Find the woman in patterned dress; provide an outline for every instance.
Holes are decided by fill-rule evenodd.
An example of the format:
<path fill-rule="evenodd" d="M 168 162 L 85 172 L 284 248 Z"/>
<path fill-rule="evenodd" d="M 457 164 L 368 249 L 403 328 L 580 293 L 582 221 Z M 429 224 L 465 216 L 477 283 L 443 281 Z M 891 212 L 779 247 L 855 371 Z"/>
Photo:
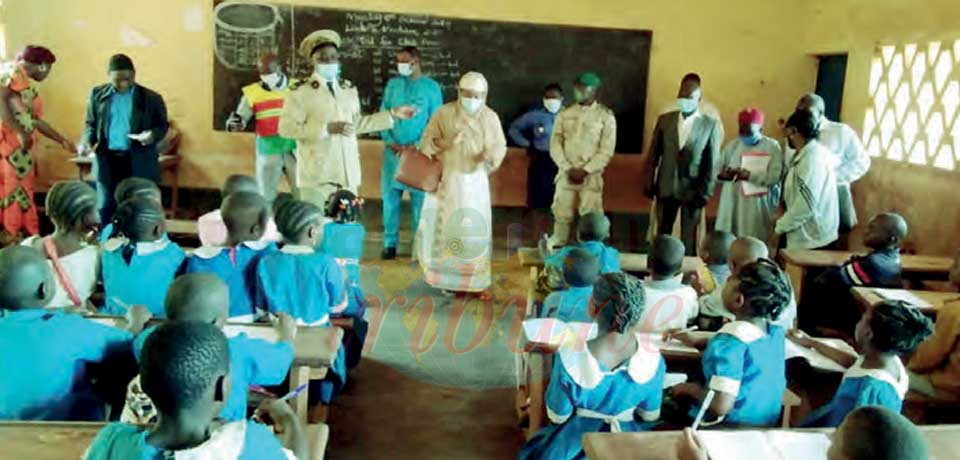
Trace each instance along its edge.
<path fill-rule="evenodd" d="M 36 170 L 33 150 L 39 133 L 58 143 L 71 152 L 75 149 L 74 144 L 42 119 L 42 105 L 34 82 L 43 81 L 48 75 L 55 60 L 53 53 L 46 48 L 38 46 L 26 46 L 17 56 L 16 61 L 0 65 L 0 214 L 2 218 L 0 225 L 0 245 L 6 245 L 21 239 L 25 236 L 38 234 L 39 229 L 37 209 L 33 199 Z"/>

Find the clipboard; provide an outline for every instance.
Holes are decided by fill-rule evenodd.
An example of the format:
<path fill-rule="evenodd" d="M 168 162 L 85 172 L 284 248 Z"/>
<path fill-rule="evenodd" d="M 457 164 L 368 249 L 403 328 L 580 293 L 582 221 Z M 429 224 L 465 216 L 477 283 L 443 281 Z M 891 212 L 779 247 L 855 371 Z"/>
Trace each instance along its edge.
<path fill-rule="evenodd" d="M 741 168 L 750 172 L 751 177 L 766 173 L 770 160 L 770 156 L 767 152 L 754 151 L 741 154 Z M 747 181 L 740 181 L 741 194 L 746 197 L 754 197 L 766 195 L 769 191 L 769 187 L 760 186 Z"/>

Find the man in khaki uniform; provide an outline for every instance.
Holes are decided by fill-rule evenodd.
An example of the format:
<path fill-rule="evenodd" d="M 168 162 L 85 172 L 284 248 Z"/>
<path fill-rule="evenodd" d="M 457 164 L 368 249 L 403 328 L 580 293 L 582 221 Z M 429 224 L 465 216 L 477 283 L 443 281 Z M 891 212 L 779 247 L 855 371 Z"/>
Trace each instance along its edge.
<path fill-rule="evenodd" d="M 550 243 L 554 246 L 566 245 L 569 239 L 571 224 L 577 212 L 582 215 L 592 212 L 603 212 L 602 196 L 603 188 L 603 170 L 613 156 L 616 142 L 616 120 L 613 111 L 595 100 L 602 80 L 594 73 L 584 73 L 575 80 L 575 104 L 560 112 L 555 121 L 550 144 L 550 156 L 559 168 L 556 178 L 556 191 L 552 207 L 555 223 Z"/>
<path fill-rule="evenodd" d="M 329 195 L 341 188 L 357 193 L 361 180 L 361 171 L 357 135 L 391 129 L 395 118 L 408 120 L 416 110 L 410 106 L 403 106 L 366 116 L 362 115 L 357 89 L 350 81 L 340 78 L 339 50 L 341 43 L 339 35 L 331 30 L 318 30 L 305 37 L 299 48 L 300 54 L 314 63 L 315 71 L 308 79 L 292 86 L 279 119 L 279 135 L 297 140 L 297 188 L 300 199 L 323 206 Z"/>

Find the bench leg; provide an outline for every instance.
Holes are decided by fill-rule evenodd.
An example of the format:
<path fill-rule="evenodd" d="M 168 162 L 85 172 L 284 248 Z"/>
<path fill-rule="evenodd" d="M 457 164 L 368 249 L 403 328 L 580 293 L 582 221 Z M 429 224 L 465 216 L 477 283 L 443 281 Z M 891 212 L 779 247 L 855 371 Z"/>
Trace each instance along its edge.
<path fill-rule="evenodd" d="M 300 419 L 301 423 L 307 425 L 309 393 L 309 389 L 299 393 L 293 401 L 293 409 Z M 309 367 L 305 366 L 298 366 L 291 369 L 290 382 L 290 389 L 298 388 L 300 385 L 309 383 L 311 371 Z"/>
<path fill-rule="evenodd" d="M 545 406 L 544 402 L 546 381 L 545 370 L 545 356 L 541 353 L 534 352 L 529 354 L 529 361 L 528 359 L 530 381 L 528 385 L 529 397 L 529 403 L 528 412 L 529 424 L 527 434 L 527 439 L 531 438 L 544 424 Z"/>

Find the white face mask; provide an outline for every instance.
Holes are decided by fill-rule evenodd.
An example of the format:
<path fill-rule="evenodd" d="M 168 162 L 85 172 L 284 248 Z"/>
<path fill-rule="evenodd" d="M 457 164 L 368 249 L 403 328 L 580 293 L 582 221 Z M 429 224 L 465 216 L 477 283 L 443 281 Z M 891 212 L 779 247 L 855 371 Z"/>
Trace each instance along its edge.
<path fill-rule="evenodd" d="M 562 99 L 544 99 L 543 102 L 545 109 L 551 113 L 557 113 L 561 109 L 562 105 Z"/>
<path fill-rule="evenodd" d="M 474 98 L 460 97 L 459 101 L 461 105 L 467 112 L 471 114 L 476 113 L 480 109 L 484 102 L 479 98 Z"/>
<path fill-rule="evenodd" d="M 339 75 L 340 68 L 339 63 L 333 63 L 329 64 L 315 64 L 315 73 L 319 76 L 328 81 L 332 81 L 336 80 Z"/>
<path fill-rule="evenodd" d="M 281 83 L 283 79 L 283 74 L 280 72 L 270 73 L 272 74 L 259 75 L 262 82 L 272 89 L 276 89 Z"/>
<path fill-rule="evenodd" d="M 408 76 L 412 75 L 414 69 L 412 63 L 398 63 L 397 68 L 399 75 L 404 76 Z"/>

